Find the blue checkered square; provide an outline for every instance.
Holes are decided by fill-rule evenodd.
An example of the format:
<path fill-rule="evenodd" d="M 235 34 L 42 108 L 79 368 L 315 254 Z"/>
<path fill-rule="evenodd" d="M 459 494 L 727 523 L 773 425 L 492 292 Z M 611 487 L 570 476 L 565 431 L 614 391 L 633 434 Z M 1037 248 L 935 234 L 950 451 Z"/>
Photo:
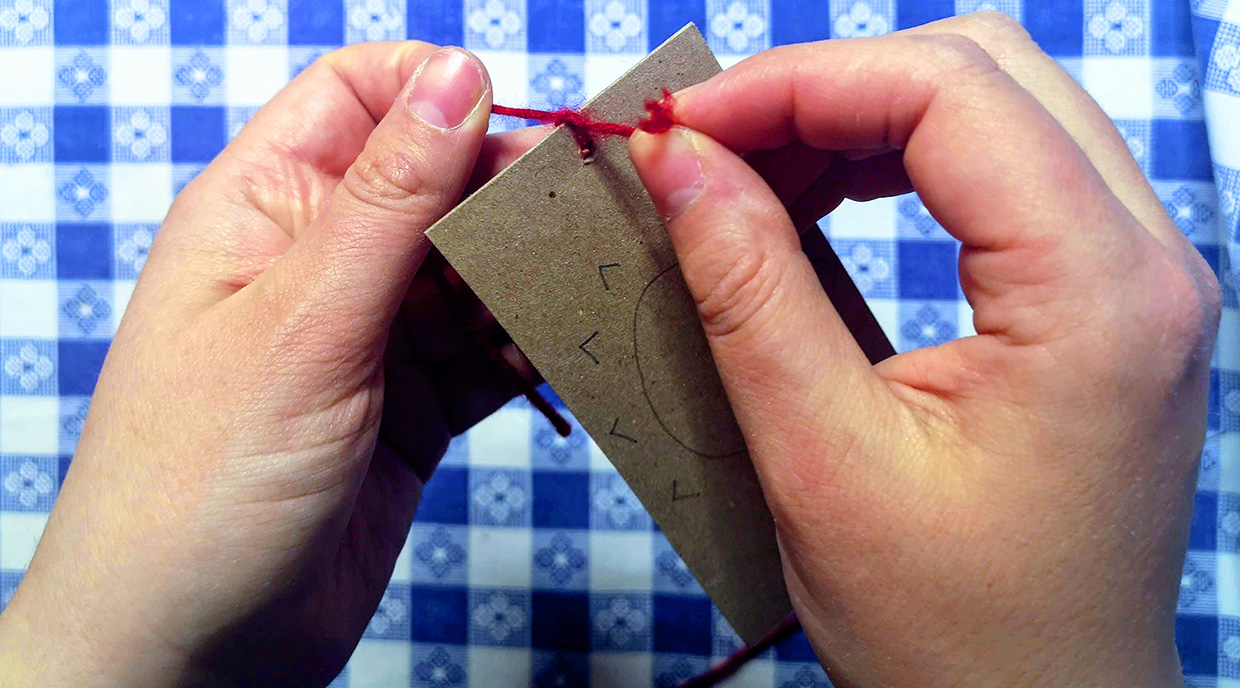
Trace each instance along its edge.
<path fill-rule="evenodd" d="M 500 50 L 523 51 L 527 47 L 526 0 L 464 0 L 464 46 L 472 50 Z"/>
<path fill-rule="evenodd" d="M 55 3 L 54 22 L 55 44 L 60 45 L 105 45 L 109 42 L 110 8 L 108 0 L 75 0 L 70 3 L 63 2 Z"/>
<path fill-rule="evenodd" d="M 585 0 L 584 6 L 585 38 L 585 51 L 591 53 L 644 53 L 646 45 L 645 34 L 646 24 L 645 20 L 646 3 L 641 0 Z"/>
<path fill-rule="evenodd" d="M 344 2 L 320 2 L 316 0 L 288 0 L 288 41 L 290 45 L 337 45 L 344 39 Z"/>
<path fill-rule="evenodd" d="M 1240 95 L 1240 24 L 1224 22 L 1217 25 L 1217 33 L 1214 37 L 1214 44 L 1208 59 L 1205 80 L 1206 88 L 1234 94 Z"/>
<path fill-rule="evenodd" d="M 54 137 L 55 160 L 59 163 L 102 163 L 109 161 L 110 151 L 110 114 L 108 108 L 99 106 L 56 106 L 54 110 L 51 126 Z M 47 123 L 43 122 L 44 129 Z"/>
<path fill-rule="evenodd" d="M 579 107 L 585 103 L 585 59 L 579 55 L 531 55 L 529 59 L 529 71 L 530 79 L 528 101 L 532 107 L 555 110 L 564 107 Z"/>
<path fill-rule="evenodd" d="M 525 591 L 474 588 L 469 591 L 469 642 L 474 645 L 511 646 L 526 647 L 530 644 L 531 622 L 531 592 Z"/>
<path fill-rule="evenodd" d="M 218 45 L 224 42 L 227 13 L 224 0 L 169 0 L 170 12 L 170 40 L 173 45 Z"/>
<path fill-rule="evenodd" d="M 54 99 L 56 104 L 93 105 L 106 105 L 109 94 L 108 81 L 108 54 L 105 48 L 91 47 L 58 47 L 55 52 L 55 68 Z"/>
<path fill-rule="evenodd" d="M 475 469 L 470 472 L 470 523 L 480 525 L 531 526 L 531 477 L 528 472 Z"/>
<path fill-rule="evenodd" d="M 60 397 L 59 411 L 58 436 L 59 451 L 63 455 L 71 455 L 75 450 L 83 429 L 90 402 L 88 397 L 63 394 Z"/>
<path fill-rule="evenodd" d="M 7 395 L 55 395 L 57 391 L 57 383 L 56 372 L 58 351 L 54 344 L 47 341 L 2 339 L 0 343 L 0 358 L 3 362 L 3 377 L 0 381 L 0 393 Z"/>
<path fill-rule="evenodd" d="M 55 231 L 53 225 L 38 223 L 0 223 L 0 278 L 33 279 L 46 279 L 54 277 L 56 265 L 55 258 Z"/>
<path fill-rule="evenodd" d="M 57 380 L 59 394 L 70 395 L 91 396 L 108 349 L 108 341 L 83 341 L 61 340 L 54 351 L 59 360 Z"/>
<path fill-rule="evenodd" d="M 585 49 L 586 27 L 583 0 L 526 0 L 528 16 L 528 51 L 535 53 L 572 53 L 580 55 Z"/>
<path fill-rule="evenodd" d="M 52 107 L 31 107 L 29 108 L 0 108 L 0 164 L 9 163 L 52 162 Z"/>
<path fill-rule="evenodd" d="M 172 48 L 172 103 L 179 105 L 221 105 L 225 98 L 224 48 L 192 46 Z"/>
<path fill-rule="evenodd" d="M 589 595 L 581 592 L 566 592 L 534 591 L 531 596 L 532 621 L 531 636 L 532 646 L 536 648 L 570 650 L 588 650 L 590 646 L 590 628 Z"/>
<path fill-rule="evenodd" d="M 587 531 L 555 531 L 540 529 L 533 533 L 533 555 L 532 586 L 536 589 L 575 590 L 587 590 L 589 582 L 589 537 Z"/>
<path fill-rule="evenodd" d="M 170 40 L 170 30 L 168 18 L 168 0 L 111 0 L 112 42 L 121 45 L 151 45 L 168 44 Z"/>
<path fill-rule="evenodd" d="M 13 511 L 50 512 L 59 487 L 58 475 L 59 471 L 57 458 L 44 456 L 0 456 L 0 511 Z"/>
<path fill-rule="evenodd" d="M 19 571 L 5 570 L 0 570 L 0 611 L 1 613 L 11 600 L 23 576 L 23 572 Z"/>

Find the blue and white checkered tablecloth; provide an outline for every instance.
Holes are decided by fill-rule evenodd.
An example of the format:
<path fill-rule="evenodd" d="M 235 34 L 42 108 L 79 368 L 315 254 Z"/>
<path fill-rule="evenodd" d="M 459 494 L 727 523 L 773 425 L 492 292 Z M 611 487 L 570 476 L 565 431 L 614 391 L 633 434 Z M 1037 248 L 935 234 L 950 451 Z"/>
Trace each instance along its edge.
<path fill-rule="evenodd" d="M 497 103 L 536 106 L 580 105 L 686 22 L 695 21 L 725 65 L 773 45 L 832 37 L 874 35 L 981 8 L 1002 10 L 1022 20 L 1035 39 L 1089 90 L 1116 122 L 1176 223 L 1222 276 L 1226 308 L 1213 372 L 1209 426 L 1176 630 L 1190 686 L 1240 686 L 1240 315 L 1232 267 L 1240 214 L 1240 0 L 618 0 L 0 0 L 0 587 L 0 608 L 11 598 L 46 522 L 81 428 L 98 370 L 158 225 L 174 196 L 270 96 L 316 57 L 343 43 L 407 37 L 466 46 L 485 60 L 494 81 Z M 391 586 L 338 686 L 669 686 L 731 651 L 737 642 L 613 467 L 580 430 L 564 440 L 519 400 L 456 440 L 428 488 Z M 926 346 L 971 333 L 971 315 L 956 283 L 956 246 L 914 196 L 841 206 L 823 226 L 899 350 Z M 752 663 L 735 685 L 806 688 L 828 685 L 805 640 L 798 636 Z"/>

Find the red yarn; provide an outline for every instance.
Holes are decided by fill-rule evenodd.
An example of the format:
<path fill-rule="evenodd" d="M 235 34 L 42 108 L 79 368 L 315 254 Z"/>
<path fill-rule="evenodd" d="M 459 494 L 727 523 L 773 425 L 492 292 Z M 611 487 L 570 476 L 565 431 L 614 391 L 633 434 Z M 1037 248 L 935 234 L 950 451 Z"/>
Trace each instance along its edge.
<path fill-rule="evenodd" d="M 717 665 L 706 672 L 679 684 L 674 688 L 709 688 L 717 685 L 733 675 L 751 660 L 789 635 L 801 626 L 794 612 L 787 617 L 783 621 L 752 645 L 742 648 Z"/>
<path fill-rule="evenodd" d="M 494 105 L 491 111 L 495 114 L 511 116 L 565 126 L 570 130 L 579 146 L 583 159 L 590 160 L 594 153 L 593 135 L 629 137 L 638 130 L 656 134 L 668 131 L 675 125 L 673 114 L 674 103 L 672 93 L 664 88 L 662 98 L 647 100 L 644 106 L 647 112 L 646 117 L 635 126 L 592 119 L 579 111 L 564 108 L 554 111 L 550 111 Z"/>

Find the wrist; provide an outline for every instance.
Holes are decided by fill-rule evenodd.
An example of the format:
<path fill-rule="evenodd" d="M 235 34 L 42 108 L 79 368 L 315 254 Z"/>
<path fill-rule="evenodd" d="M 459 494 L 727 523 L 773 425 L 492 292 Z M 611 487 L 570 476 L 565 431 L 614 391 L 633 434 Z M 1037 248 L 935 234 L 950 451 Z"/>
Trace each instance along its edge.
<path fill-rule="evenodd" d="M 49 596 L 39 594 L 37 583 L 28 576 L 0 618 L 0 687 L 19 688 L 38 686 L 85 685 L 104 687 L 157 687 L 174 685 L 179 663 L 171 649 L 163 641 L 141 642 L 132 626 L 125 630 L 123 624 L 87 621 L 80 608 L 73 607 L 60 595 Z M 80 588 L 71 586 L 62 589 L 74 591 L 75 598 Z"/>

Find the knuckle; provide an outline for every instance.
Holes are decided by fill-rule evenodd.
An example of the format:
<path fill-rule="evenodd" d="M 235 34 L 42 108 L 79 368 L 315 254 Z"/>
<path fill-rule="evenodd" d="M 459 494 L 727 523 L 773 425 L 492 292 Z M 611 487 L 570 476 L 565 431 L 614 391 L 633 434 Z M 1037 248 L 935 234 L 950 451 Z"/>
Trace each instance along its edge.
<path fill-rule="evenodd" d="M 990 48 L 1023 47 L 1034 44 L 1031 36 L 1021 23 L 1009 15 L 996 11 L 986 11 L 970 14 L 962 19 L 962 24 L 968 34 L 983 47 Z"/>
<path fill-rule="evenodd" d="M 933 50 L 932 57 L 943 71 L 968 75 L 985 75 L 1000 71 L 999 65 L 988 51 L 977 41 L 971 37 L 958 33 L 944 33 L 925 36 L 924 40 Z"/>
<path fill-rule="evenodd" d="M 717 265 L 704 279 L 706 288 L 695 293 L 696 305 L 706 333 L 715 338 L 725 337 L 747 328 L 775 297 L 781 274 L 780 261 L 771 259 L 770 250 L 759 245 L 740 249 L 732 246 L 709 249 L 721 254 L 706 257 L 710 264 Z"/>
<path fill-rule="evenodd" d="M 364 153 L 347 171 L 341 183 L 343 188 L 349 195 L 365 204 L 387 210 L 404 212 L 436 198 L 438 189 L 434 181 L 421 173 L 422 166 L 408 154 L 392 150 L 386 151 Z"/>
<path fill-rule="evenodd" d="M 1153 337 L 1151 343 L 1177 358 L 1197 358 L 1202 348 L 1211 346 L 1221 311 L 1221 297 L 1218 282 L 1213 272 L 1194 249 L 1184 262 L 1168 252 L 1150 265 L 1148 274 L 1155 298 L 1147 299 L 1141 310 L 1140 317 L 1152 327 L 1159 336 Z"/>

